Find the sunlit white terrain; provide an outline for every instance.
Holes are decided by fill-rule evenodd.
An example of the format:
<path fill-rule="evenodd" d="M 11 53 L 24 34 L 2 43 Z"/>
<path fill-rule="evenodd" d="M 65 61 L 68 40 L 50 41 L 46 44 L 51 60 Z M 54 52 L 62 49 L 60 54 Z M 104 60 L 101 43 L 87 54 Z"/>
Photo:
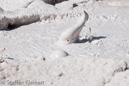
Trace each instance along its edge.
<path fill-rule="evenodd" d="M 0 86 L 129 86 L 129 23 L 129 0 L 0 0 Z"/>

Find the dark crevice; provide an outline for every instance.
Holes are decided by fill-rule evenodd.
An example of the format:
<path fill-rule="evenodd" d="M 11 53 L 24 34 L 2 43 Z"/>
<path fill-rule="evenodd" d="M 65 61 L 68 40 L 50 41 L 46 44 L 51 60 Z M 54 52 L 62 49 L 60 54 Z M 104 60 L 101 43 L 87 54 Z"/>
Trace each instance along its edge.
<path fill-rule="evenodd" d="M 11 24 L 9 23 L 7 28 L 6 31 L 14 30 L 15 29 L 21 26 L 26 25 L 27 25 L 40 21 L 39 19 L 32 22 L 30 22 L 23 24 Z"/>
<path fill-rule="evenodd" d="M 64 1 L 69 1 L 67 0 L 49 0 L 51 1 L 47 0 L 44 0 L 44 2 L 48 4 L 55 5 Z"/>
<path fill-rule="evenodd" d="M 9 23 L 8 26 L 8 30 L 12 30 L 18 27 L 19 26 L 13 25 Z"/>

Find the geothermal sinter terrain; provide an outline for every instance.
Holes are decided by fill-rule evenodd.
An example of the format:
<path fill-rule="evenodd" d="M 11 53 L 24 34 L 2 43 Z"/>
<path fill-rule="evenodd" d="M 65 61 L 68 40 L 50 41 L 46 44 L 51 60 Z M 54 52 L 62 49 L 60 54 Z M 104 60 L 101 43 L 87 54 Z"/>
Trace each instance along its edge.
<path fill-rule="evenodd" d="M 129 0 L 0 0 L 0 86 L 129 86 Z"/>

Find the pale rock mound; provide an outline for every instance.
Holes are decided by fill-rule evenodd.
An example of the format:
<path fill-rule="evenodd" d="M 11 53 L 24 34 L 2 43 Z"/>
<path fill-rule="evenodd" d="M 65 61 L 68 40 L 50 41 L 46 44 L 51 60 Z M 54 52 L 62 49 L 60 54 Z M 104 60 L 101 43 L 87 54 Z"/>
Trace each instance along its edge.
<path fill-rule="evenodd" d="M 78 14 L 82 11 L 76 10 L 78 11 L 73 10 L 63 11 L 58 10 L 55 6 L 48 4 L 47 4 L 42 0 L 29 0 L 25 1 L 19 0 L 20 1 L 14 0 L 13 1 L 7 0 L 3 0 L 5 1 L 0 1 L 1 3 L 0 2 L 1 10 L 2 14 L 0 14 L 0 30 L 10 28 L 10 27 L 22 25 L 27 24 L 38 21 L 42 21 L 45 20 L 45 21 L 50 19 L 51 20 L 57 18 L 61 18 L 61 19 L 65 17 L 65 16 L 68 17 L 70 15 L 75 16 L 73 15 Z M 60 0 L 57 2 L 61 2 Z M 4 5 L 2 4 L 7 3 Z M 10 5 L 11 3 L 11 7 Z"/>
<path fill-rule="evenodd" d="M 1 15 L 0 13 L 0 29 L 4 29 L 8 28 L 8 25 L 12 25 L 14 26 L 26 24 L 31 23 L 37 21 L 39 21 L 43 15 L 44 16 L 50 14 L 54 13 L 56 11 L 54 7 L 50 5 L 45 4 L 42 0 L 36 0 L 32 1 L 28 0 L 30 1 L 26 1 L 26 3 L 15 2 L 14 5 L 12 5 L 14 4 L 10 5 L 15 7 L 10 8 L 12 7 L 9 8 L 8 6 L 6 7 L 5 7 L 1 5 L 1 7 L 5 9 L 4 13 L 3 10 L 1 8 L 0 12 L 3 12 Z M 10 4 L 14 1 L 6 0 L 4 1 L 0 1 L 4 3 L 11 3 Z M 52 12 L 51 13 L 47 10 L 51 9 Z M 22 6 L 19 6 L 19 4 L 22 4 Z M 20 0 L 18 1 L 22 1 L 22 2 L 24 1 Z M 7 5 L 9 4 L 5 4 Z"/>
<path fill-rule="evenodd" d="M 79 38 L 79 35 L 81 31 L 82 30 L 84 25 L 87 20 L 88 20 L 89 16 L 85 11 L 81 16 L 76 25 L 74 25 L 74 26 L 69 28 L 62 33 L 59 39 L 60 44 L 61 43 L 63 43 L 67 44 L 76 42 Z"/>

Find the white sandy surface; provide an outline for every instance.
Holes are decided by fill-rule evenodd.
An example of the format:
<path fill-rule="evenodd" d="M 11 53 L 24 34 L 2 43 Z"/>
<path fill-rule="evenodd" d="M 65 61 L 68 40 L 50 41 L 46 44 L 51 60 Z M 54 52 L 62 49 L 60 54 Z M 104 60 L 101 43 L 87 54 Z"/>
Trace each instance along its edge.
<path fill-rule="evenodd" d="M 128 0 L 105 0 L 101 1 L 89 0 L 74 0 L 64 1 L 55 5 L 46 4 L 41 0 L 25 0 L 27 1 L 19 0 L 0 0 L 0 25 L 6 30 L 0 30 L 0 86 L 129 86 L 129 23 L 129 8 L 129 4 Z M 78 23 L 80 16 L 84 9 L 89 15 L 89 18 L 80 34 L 81 36 L 85 36 L 87 37 L 92 34 L 93 36 L 93 40 L 91 43 L 87 41 L 81 41 L 77 43 L 65 44 L 59 44 L 58 41 L 60 36 L 62 32 L 69 28 L 74 27 Z M 16 24 L 16 25 L 21 25 L 12 30 L 8 30 L 8 23 Z M 30 24 L 25 24 L 37 19 L 39 20 Z M 79 5 L 73 8 L 73 3 L 77 3 Z M 89 28 L 91 28 L 91 33 L 89 32 Z M 21 22 L 23 18 L 25 22 Z M 29 3 L 33 1 L 33 3 Z M 6 18 L 5 20 L 2 18 Z M 19 22 L 17 23 L 17 19 Z M 15 81 L 19 81 L 16 83 Z M 29 82 L 26 81 L 29 80 Z"/>

